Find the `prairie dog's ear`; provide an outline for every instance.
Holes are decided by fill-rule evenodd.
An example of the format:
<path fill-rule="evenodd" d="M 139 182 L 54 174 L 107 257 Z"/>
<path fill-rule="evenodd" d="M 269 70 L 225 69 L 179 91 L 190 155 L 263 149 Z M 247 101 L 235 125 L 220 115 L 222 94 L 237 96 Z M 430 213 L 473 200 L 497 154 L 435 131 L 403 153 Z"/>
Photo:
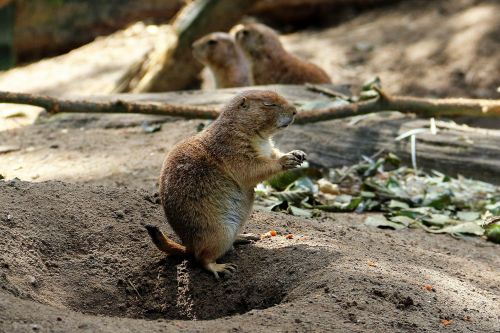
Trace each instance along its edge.
<path fill-rule="evenodd" d="M 239 106 L 243 109 L 247 109 L 249 105 L 249 103 L 246 97 L 242 97 L 242 99 Z"/>

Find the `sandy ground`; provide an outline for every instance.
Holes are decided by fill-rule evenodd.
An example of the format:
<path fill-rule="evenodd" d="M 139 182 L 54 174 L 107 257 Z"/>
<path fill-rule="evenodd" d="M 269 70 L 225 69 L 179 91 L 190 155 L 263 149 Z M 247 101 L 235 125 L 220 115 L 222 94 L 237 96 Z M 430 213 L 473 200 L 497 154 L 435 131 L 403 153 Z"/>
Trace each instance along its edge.
<path fill-rule="evenodd" d="M 0 182 L 0 286 L 0 332 L 128 332 L 197 331 L 305 332 L 312 331 L 357 332 L 497 332 L 500 327 L 499 246 L 480 239 L 457 240 L 451 237 L 426 234 L 419 230 L 389 231 L 364 227 L 358 214 L 327 215 L 309 220 L 276 213 L 254 212 L 245 230 L 259 234 L 274 228 L 280 235 L 238 248 L 224 257 L 222 261 L 238 263 L 236 274 L 218 281 L 193 263 L 165 258 L 150 244 L 142 223 L 163 224 L 162 212 L 152 193 L 147 191 L 54 182 L 33 183 L 18 181 Z M 294 239 L 288 240 L 281 235 L 294 233 Z M 426 284 L 432 285 L 432 290 L 425 289 Z"/>
<path fill-rule="evenodd" d="M 62 117 L 57 121 L 0 132 L 0 173 L 10 180 L 0 182 L 0 332 L 163 332 L 167 331 L 342 332 L 500 332 L 500 246 L 476 238 L 459 240 L 443 235 L 432 235 L 413 229 L 394 231 L 369 228 L 362 223 L 364 216 L 352 214 L 323 214 L 320 218 L 304 219 L 278 213 L 254 212 L 245 230 L 259 234 L 275 228 L 280 236 L 237 248 L 222 259 L 240 266 L 235 274 L 218 282 L 192 262 L 165 258 L 149 242 L 142 224 L 156 224 L 169 231 L 154 194 L 161 160 L 176 142 L 195 133 L 201 121 L 184 121 L 136 116 L 93 115 L 86 117 Z M 440 1 L 434 7 L 428 2 L 404 2 L 398 6 L 369 12 L 339 27 L 293 34 L 283 38 L 288 47 L 326 67 L 337 82 L 359 82 L 377 73 L 390 91 L 417 95 L 498 97 L 499 74 L 497 1 Z M 107 93 L 126 65 L 139 58 L 156 38 L 157 30 L 137 27 L 135 32 L 122 32 L 115 41 L 100 39 L 94 44 L 61 57 L 0 74 L 0 88 L 62 95 Z M 148 34 L 123 63 L 118 63 L 121 49 L 144 31 Z M 140 127 L 144 120 L 163 124 L 161 131 L 149 134 Z M 10 117 L 0 124 L 5 128 L 31 121 L 29 117 Z M 98 48 L 114 51 L 114 57 L 84 58 Z M 17 113 L 19 108 L 8 106 L 3 115 Z M 281 235 L 292 233 L 296 236 L 289 241 Z M 55 73 L 65 73 L 66 77 L 50 77 Z M 76 58 L 80 66 L 71 65 Z"/>

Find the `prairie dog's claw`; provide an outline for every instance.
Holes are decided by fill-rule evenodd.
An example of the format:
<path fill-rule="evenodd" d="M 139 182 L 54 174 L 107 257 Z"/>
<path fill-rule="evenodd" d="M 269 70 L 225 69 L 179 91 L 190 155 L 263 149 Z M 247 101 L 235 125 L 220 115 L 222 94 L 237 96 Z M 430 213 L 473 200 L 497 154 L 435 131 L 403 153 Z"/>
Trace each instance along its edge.
<path fill-rule="evenodd" d="M 302 162 L 306 160 L 306 155 L 307 157 L 306 153 L 300 150 L 294 150 L 289 153 L 290 154 L 291 154 L 295 156 L 300 159 L 301 163 Z"/>
<path fill-rule="evenodd" d="M 219 273 L 223 273 L 225 275 L 230 275 L 236 271 L 237 269 L 237 265 L 231 263 L 223 264 L 218 264 L 214 262 L 204 265 L 205 269 L 213 273 L 216 279 L 219 280 L 220 278 Z"/>

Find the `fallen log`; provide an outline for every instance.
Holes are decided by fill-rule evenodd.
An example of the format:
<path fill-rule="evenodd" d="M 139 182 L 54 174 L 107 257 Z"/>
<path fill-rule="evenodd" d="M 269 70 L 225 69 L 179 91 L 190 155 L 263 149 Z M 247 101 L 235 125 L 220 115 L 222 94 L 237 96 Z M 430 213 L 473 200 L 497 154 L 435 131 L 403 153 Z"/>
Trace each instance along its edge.
<path fill-rule="evenodd" d="M 393 152 L 410 162 L 410 144 L 407 140 L 395 141 L 395 138 L 412 129 L 429 127 L 429 120 L 415 118 L 414 114 L 403 114 L 396 112 L 376 112 L 351 118 L 324 121 L 292 126 L 288 130 L 276 135 L 276 143 L 285 150 L 301 149 L 307 152 L 311 162 L 322 167 L 337 167 L 357 163 L 362 155 L 370 156 L 382 149 Z M 472 128 L 455 124 L 451 122 L 437 121 L 438 133 L 433 135 L 429 130 L 419 134 L 416 138 L 417 161 L 419 166 L 428 169 L 435 169 L 454 176 L 458 174 L 500 184 L 500 165 L 498 157 L 500 153 L 500 131 Z M 191 117 L 184 113 L 182 117 L 193 118 L 194 111 L 203 112 L 205 120 L 215 118 L 220 107 L 237 93 L 246 88 L 233 88 L 213 91 L 192 91 L 151 94 L 121 94 L 117 95 L 85 97 L 85 101 L 101 105 L 116 106 L 117 100 L 121 101 L 118 105 L 125 111 L 124 105 L 136 103 L 140 108 L 178 105 L 178 112 L 191 111 Z M 308 90 L 305 86 L 277 86 L 265 86 L 281 94 L 304 110 L 309 105 L 321 106 L 332 102 L 331 97 Z M 99 114 L 98 119 L 114 116 L 112 122 L 126 122 L 128 126 L 140 125 L 144 116 L 110 114 Z M 41 104 L 40 101 L 18 100 L 19 96 L 26 98 L 34 95 L 22 94 L 8 101 L 19 102 L 51 108 L 51 104 Z M 347 86 L 331 86 L 328 88 L 342 95 L 350 95 Z M 6 102 L 6 93 L 0 93 L 0 102 Z M 59 104 L 59 112 L 64 112 L 64 107 L 71 104 Z M 66 100 L 70 102 L 79 101 L 77 96 Z M 64 119 L 64 126 L 70 126 L 70 120 Z M 316 112 L 310 110 L 300 113 L 305 115 Z M 89 117 L 84 112 L 78 117 Z M 169 117 L 159 117 L 159 119 L 173 119 Z M 56 123 L 58 117 L 52 117 Z M 74 112 L 80 112 L 77 107 Z M 166 115 L 170 113 L 160 113 Z"/>

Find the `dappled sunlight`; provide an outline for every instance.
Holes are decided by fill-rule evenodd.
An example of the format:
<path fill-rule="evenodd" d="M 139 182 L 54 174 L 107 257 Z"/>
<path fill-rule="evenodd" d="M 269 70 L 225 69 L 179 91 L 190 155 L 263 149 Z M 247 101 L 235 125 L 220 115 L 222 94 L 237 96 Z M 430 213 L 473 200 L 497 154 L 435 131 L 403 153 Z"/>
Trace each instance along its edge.
<path fill-rule="evenodd" d="M 476 53 L 472 53 L 468 50 L 475 50 L 480 46 L 479 44 L 484 35 L 491 31 L 495 31 L 500 34 L 498 21 L 499 17 L 498 7 L 484 5 L 469 9 L 455 16 L 446 23 L 456 31 L 450 37 L 450 41 L 445 50 L 451 60 L 466 62 L 471 61 L 470 57 L 474 57 Z"/>

